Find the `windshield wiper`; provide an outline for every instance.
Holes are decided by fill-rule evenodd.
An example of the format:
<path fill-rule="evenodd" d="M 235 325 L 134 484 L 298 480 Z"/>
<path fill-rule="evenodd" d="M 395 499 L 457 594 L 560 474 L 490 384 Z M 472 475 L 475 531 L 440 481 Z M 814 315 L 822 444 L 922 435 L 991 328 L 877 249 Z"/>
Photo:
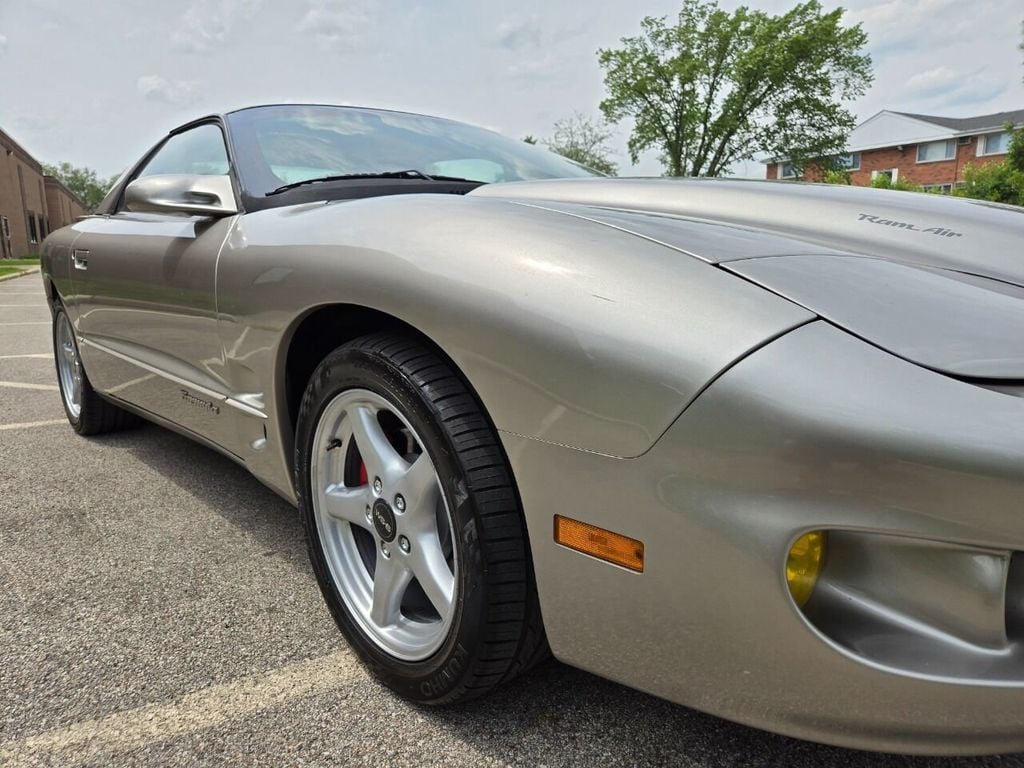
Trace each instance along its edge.
<path fill-rule="evenodd" d="M 367 179 L 402 179 L 432 181 L 467 182 L 480 184 L 484 183 L 476 180 L 456 177 L 428 175 L 415 169 L 394 171 L 372 173 L 358 173 L 323 176 L 304 180 L 283 185 L 265 194 L 265 196 L 272 196 L 299 187 L 312 184 L 339 181 Z"/>

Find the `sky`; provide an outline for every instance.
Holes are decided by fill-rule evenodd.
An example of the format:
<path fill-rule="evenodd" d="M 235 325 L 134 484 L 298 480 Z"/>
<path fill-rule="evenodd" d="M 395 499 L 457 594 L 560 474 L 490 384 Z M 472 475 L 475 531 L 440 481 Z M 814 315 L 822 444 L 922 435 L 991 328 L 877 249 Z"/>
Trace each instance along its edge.
<path fill-rule="evenodd" d="M 596 116 L 604 90 L 596 52 L 638 32 L 642 16 L 676 16 L 681 0 L 515 0 L 176 0 L 0 0 L 0 126 L 39 160 L 90 166 L 105 176 L 121 172 L 171 128 L 195 117 L 260 102 L 317 102 L 395 108 L 459 119 L 513 136 L 550 136 L 553 123 L 576 112 Z M 848 0 L 845 20 L 864 23 L 876 77 L 867 95 L 849 106 L 861 121 L 884 109 L 960 117 L 1024 108 L 1020 43 L 1024 6 L 1021 0 Z M 629 124 L 621 123 L 611 143 L 622 175 L 661 174 L 656 153 L 648 153 L 633 167 L 626 151 Z M 796 0 L 748 0 L 747 5 L 774 13 L 786 11 Z M 764 178 L 763 165 L 752 161 L 734 169 L 735 174 Z M 722 0 L 720 6 L 731 9 L 740 3 Z M 828 10 L 839 4 L 822 0 Z"/>

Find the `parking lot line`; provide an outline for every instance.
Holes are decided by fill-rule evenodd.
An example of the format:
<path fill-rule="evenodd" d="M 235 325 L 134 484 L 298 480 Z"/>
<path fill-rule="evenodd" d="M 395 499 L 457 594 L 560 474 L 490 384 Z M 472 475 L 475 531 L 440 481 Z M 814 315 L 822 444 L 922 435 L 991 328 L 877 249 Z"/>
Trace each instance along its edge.
<path fill-rule="evenodd" d="M 249 676 L 196 691 L 168 704 L 151 704 L 9 742 L 0 746 L 0 765 L 29 763 L 41 759 L 50 764 L 67 765 L 96 760 L 112 753 L 127 751 L 220 725 L 224 722 L 345 686 L 360 674 L 358 664 L 349 650 L 339 650 L 331 654 L 286 665 L 268 673 Z"/>
<path fill-rule="evenodd" d="M 0 387 L 20 389 L 24 389 L 48 391 L 58 391 L 58 385 L 40 384 L 35 384 L 16 382 L 0 381 Z"/>
<path fill-rule="evenodd" d="M 35 322 L 12 322 L 0 323 L 0 327 L 13 326 L 26 326 L 47 325 L 51 325 L 51 322 L 47 321 L 39 321 Z"/>
<path fill-rule="evenodd" d="M 41 359 L 52 359 L 53 355 L 52 353 L 26 353 L 22 354 L 0 355 L 0 360 L 15 359 L 24 359 L 28 358 Z"/>
<path fill-rule="evenodd" d="M 66 418 L 65 419 L 50 420 L 31 422 L 27 422 L 7 424 L 0 424 L 0 431 L 23 429 L 64 424 L 67 424 Z"/>

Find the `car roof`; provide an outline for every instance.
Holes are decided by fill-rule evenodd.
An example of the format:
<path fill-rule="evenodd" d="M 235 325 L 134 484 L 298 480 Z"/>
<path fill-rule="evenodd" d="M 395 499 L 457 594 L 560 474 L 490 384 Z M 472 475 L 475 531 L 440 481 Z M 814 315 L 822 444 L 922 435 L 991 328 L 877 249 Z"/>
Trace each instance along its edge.
<path fill-rule="evenodd" d="M 245 111 L 273 107 L 323 107 L 367 111 L 382 112 L 458 122 L 452 118 L 380 107 L 309 102 L 271 102 L 260 104 L 253 104 L 240 107 L 220 113 L 212 113 L 195 118 L 174 128 L 168 132 L 168 136 L 182 132 L 199 124 L 213 120 L 223 121 L 227 116 Z"/>

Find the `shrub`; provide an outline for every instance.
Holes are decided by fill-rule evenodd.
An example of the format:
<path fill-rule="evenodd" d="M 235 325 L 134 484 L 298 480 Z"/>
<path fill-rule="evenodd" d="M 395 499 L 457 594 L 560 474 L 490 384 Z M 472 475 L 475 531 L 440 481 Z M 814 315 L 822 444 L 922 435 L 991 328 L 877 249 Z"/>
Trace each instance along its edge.
<path fill-rule="evenodd" d="M 879 175 L 871 181 L 871 187 L 878 189 L 887 189 L 905 191 L 923 192 L 924 190 L 922 186 L 898 179 L 894 182 L 888 175 Z"/>
<path fill-rule="evenodd" d="M 954 190 L 954 194 L 961 197 L 1018 205 L 1024 205 L 1024 172 L 1012 167 L 1008 161 L 979 165 L 969 165 L 964 172 L 964 184 Z"/>
<path fill-rule="evenodd" d="M 844 169 L 829 169 L 824 172 L 822 179 L 824 183 L 828 184 L 851 185 L 851 175 L 849 171 Z"/>

